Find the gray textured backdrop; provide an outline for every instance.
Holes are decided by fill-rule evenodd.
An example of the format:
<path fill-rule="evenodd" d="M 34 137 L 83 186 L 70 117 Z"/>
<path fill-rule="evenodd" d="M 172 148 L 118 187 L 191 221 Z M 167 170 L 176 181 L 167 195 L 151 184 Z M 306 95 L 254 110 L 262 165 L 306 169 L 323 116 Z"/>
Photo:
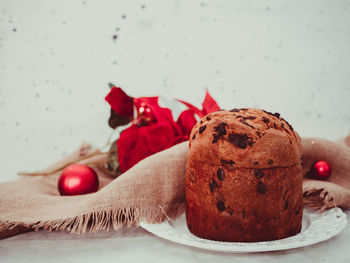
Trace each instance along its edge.
<path fill-rule="evenodd" d="M 204 96 L 205 88 L 209 90 L 223 108 L 244 107 L 261 107 L 271 111 L 278 111 L 293 125 L 302 136 L 314 136 L 336 139 L 350 133 L 350 1 L 192 1 L 68 1 L 0 0 L 0 160 L 2 171 L 0 181 L 15 178 L 16 170 L 31 170 L 40 168 L 69 152 L 85 140 L 102 145 L 111 132 L 107 124 L 109 107 L 103 100 L 108 91 L 107 83 L 112 82 L 121 86 L 132 96 L 145 96 L 160 95 L 170 98 L 182 98 L 199 106 Z"/>

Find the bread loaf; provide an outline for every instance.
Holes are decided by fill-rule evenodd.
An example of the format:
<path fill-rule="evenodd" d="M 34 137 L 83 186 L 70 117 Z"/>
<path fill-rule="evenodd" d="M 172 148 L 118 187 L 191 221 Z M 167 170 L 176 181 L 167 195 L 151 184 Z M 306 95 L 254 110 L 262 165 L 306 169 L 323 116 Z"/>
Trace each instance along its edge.
<path fill-rule="evenodd" d="M 299 136 L 288 122 L 281 118 L 278 113 L 273 114 L 259 109 L 234 109 L 230 111 L 221 111 L 209 114 L 200 120 L 192 130 L 190 140 L 190 149 L 186 172 L 186 214 L 187 226 L 192 233 L 202 238 L 221 241 L 250 242 L 274 240 L 288 237 L 300 233 L 303 208 L 302 192 L 301 157 L 301 145 Z"/>

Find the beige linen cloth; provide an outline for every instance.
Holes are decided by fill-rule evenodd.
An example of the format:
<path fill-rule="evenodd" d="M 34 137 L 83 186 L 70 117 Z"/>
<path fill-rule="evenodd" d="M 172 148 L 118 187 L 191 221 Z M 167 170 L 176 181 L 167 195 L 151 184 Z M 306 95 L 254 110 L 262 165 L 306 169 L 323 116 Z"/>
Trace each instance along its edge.
<path fill-rule="evenodd" d="M 61 170 L 45 176 L 24 176 L 15 181 L 0 184 L 0 239 L 27 231 L 42 229 L 51 230 L 64 230 L 77 233 L 94 232 L 100 230 L 113 228 L 117 229 L 125 225 L 129 226 L 143 221 L 151 223 L 161 222 L 166 218 L 175 217 L 184 211 L 185 203 L 185 167 L 188 154 L 188 142 L 184 142 L 145 159 L 114 180 L 104 168 L 104 164 L 107 159 L 107 153 L 97 152 L 90 158 L 91 148 L 87 145 L 83 145 L 80 149 L 51 167 L 51 171 L 58 167 L 85 158 L 81 163 L 87 164 L 94 168 L 100 178 L 100 189 L 95 193 L 77 196 L 60 196 L 56 186 Z M 334 172 L 328 181 L 318 181 L 305 178 L 303 186 L 305 204 L 314 209 L 322 211 L 335 206 L 350 208 L 350 136 L 338 142 L 314 138 L 302 138 L 303 152 L 303 173 L 305 174 L 315 160 L 327 160 L 331 165 Z"/>

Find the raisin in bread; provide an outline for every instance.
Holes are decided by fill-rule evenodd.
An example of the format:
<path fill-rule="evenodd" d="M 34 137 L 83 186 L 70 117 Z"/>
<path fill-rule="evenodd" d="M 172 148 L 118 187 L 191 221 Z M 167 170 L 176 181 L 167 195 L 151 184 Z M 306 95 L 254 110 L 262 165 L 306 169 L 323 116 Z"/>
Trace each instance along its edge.
<path fill-rule="evenodd" d="M 194 126 L 191 133 L 189 154 L 186 172 L 186 219 L 189 230 L 194 234 L 203 238 L 222 241 L 249 242 L 274 240 L 288 237 L 300 233 L 303 209 L 301 164 L 300 159 L 302 150 L 299 136 L 288 122 L 281 118 L 278 113 L 273 114 L 259 109 L 234 109 L 230 111 L 221 111 L 209 114 Z"/>

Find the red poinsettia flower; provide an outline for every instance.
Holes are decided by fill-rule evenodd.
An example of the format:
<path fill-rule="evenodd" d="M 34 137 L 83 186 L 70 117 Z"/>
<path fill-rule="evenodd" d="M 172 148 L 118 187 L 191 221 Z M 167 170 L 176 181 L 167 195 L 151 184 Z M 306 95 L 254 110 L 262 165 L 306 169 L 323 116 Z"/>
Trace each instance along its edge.
<path fill-rule="evenodd" d="M 141 160 L 153 154 L 168 148 L 182 141 L 186 140 L 179 125 L 173 121 L 171 110 L 167 108 L 160 107 L 158 103 L 158 97 L 142 97 L 140 98 L 134 98 L 134 104 L 138 113 L 138 119 L 130 127 L 121 132 L 119 139 L 117 141 L 120 170 L 122 172 L 127 170 Z"/>
<path fill-rule="evenodd" d="M 166 149 L 178 143 L 188 140 L 192 128 L 197 121 L 195 115 L 202 117 L 206 114 L 220 109 L 214 99 L 207 93 L 203 105 L 202 111 L 187 102 L 182 101 L 189 109 L 183 111 L 175 122 L 173 118 L 171 110 L 160 106 L 158 102 L 158 97 L 150 97 L 131 98 L 124 92 L 119 88 L 112 88 L 106 99 L 109 103 L 113 111 L 122 116 L 131 118 L 133 111 L 129 108 L 135 106 L 137 114 L 137 118 L 132 122 L 131 126 L 121 132 L 119 139 L 117 141 L 119 165 L 120 172 L 124 172 L 143 159 L 153 154 Z M 130 98 L 133 100 L 130 104 Z"/>

